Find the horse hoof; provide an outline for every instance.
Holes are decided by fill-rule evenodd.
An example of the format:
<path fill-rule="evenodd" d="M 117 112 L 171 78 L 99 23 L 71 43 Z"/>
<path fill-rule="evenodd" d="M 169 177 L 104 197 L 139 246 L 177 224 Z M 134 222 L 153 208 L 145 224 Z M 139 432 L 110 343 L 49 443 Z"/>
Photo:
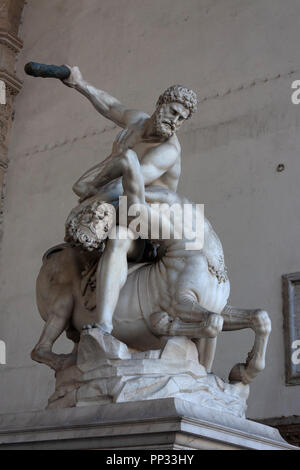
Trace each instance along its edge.
<path fill-rule="evenodd" d="M 30 355 L 32 360 L 36 362 L 42 363 L 43 361 L 43 356 L 40 352 L 39 349 L 35 348 L 31 351 L 31 353 Z"/>
<path fill-rule="evenodd" d="M 232 383 L 242 382 L 244 384 L 248 384 L 252 380 L 247 376 L 246 369 L 246 365 L 241 363 L 237 363 L 231 370 L 229 376 L 229 382 Z"/>
<path fill-rule="evenodd" d="M 31 359 L 37 362 L 46 364 L 56 372 L 58 372 L 63 369 L 70 366 L 75 364 L 77 355 L 75 354 L 58 354 L 54 353 L 50 350 L 39 348 L 35 348 L 31 353 Z"/>

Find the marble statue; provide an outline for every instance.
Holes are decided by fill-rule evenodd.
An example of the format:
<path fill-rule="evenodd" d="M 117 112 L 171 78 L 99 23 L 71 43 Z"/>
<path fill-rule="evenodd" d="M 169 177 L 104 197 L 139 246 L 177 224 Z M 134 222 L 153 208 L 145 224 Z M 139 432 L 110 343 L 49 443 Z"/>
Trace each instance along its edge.
<path fill-rule="evenodd" d="M 265 366 L 265 354 L 271 327 L 268 313 L 261 309 L 240 309 L 228 305 L 230 287 L 221 243 L 208 220 L 203 218 L 203 234 L 193 233 L 199 207 L 176 193 L 181 167 L 181 149 L 176 133 L 197 108 L 196 93 L 180 85 L 170 86 L 160 97 L 152 116 L 127 108 L 107 93 L 92 86 L 84 80 L 78 67 L 64 66 L 63 83 L 85 95 L 100 113 L 123 129 L 114 141 L 111 154 L 80 177 L 72 188 L 79 197 L 79 204 L 71 212 L 66 223 L 66 242 L 47 251 L 37 281 L 37 302 L 40 313 L 46 323 L 40 339 L 32 352 L 32 359 L 46 364 L 56 371 L 56 391 L 49 401 L 49 408 L 85 405 L 92 403 L 99 403 L 179 396 L 201 405 L 224 410 L 244 417 L 249 389 L 248 385 Z M 255 334 L 254 344 L 245 362 L 233 366 L 227 384 L 211 373 L 218 335 L 223 331 L 239 330 L 251 327 Z M 120 211 L 119 196 L 126 197 L 128 206 L 138 208 L 140 226 L 145 227 L 137 239 L 128 222 L 133 221 L 136 216 L 130 216 L 125 223 L 115 222 L 115 209 Z M 174 204 L 181 209 L 188 204 L 192 207 L 190 224 L 181 238 L 175 237 L 176 223 L 166 209 Z M 74 343 L 74 351 L 66 356 L 52 352 L 53 344 L 64 331 Z M 156 220 L 159 226 L 158 237 L 152 237 L 149 220 Z M 170 238 L 160 236 L 166 223 L 170 229 Z M 200 248 L 186 249 L 193 236 Z M 113 228 L 117 236 L 109 237 Z"/>

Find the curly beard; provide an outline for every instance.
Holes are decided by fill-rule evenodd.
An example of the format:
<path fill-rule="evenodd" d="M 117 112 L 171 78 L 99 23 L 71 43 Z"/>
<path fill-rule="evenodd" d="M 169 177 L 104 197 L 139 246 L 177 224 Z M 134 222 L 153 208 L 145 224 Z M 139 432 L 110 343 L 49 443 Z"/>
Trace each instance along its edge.
<path fill-rule="evenodd" d="M 160 106 L 159 108 L 157 108 L 154 114 L 154 123 L 153 121 L 154 126 L 155 134 L 160 137 L 167 137 L 165 138 L 171 137 L 174 133 L 175 131 L 167 124 L 163 122 L 163 112 Z"/>

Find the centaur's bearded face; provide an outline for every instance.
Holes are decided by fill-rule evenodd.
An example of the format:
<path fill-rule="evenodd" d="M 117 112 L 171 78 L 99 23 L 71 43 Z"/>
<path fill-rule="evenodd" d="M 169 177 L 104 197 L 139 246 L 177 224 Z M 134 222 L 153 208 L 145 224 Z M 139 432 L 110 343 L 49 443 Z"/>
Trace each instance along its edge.
<path fill-rule="evenodd" d="M 176 102 L 172 102 L 168 103 L 165 103 L 159 106 L 156 110 L 153 116 L 154 118 L 154 124 L 155 134 L 160 137 L 171 137 L 174 133 L 178 131 L 182 124 L 189 116 L 190 112 L 185 106 L 180 103 Z"/>

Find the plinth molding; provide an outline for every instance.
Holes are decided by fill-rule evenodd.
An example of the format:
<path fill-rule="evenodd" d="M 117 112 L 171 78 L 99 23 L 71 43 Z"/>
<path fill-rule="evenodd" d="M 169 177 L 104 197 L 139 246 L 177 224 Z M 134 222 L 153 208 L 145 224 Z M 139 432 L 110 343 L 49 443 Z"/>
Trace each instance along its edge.
<path fill-rule="evenodd" d="M 62 409 L 4 415 L 0 415 L 0 450 L 11 449 L 95 449 L 118 450 L 133 449 L 140 450 L 145 449 L 236 450 L 246 449 L 261 450 L 295 450 L 299 449 L 286 443 L 279 433 L 277 429 L 255 422 L 212 410 L 198 407 L 184 400 L 173 398 L 162 399 Z"/>

